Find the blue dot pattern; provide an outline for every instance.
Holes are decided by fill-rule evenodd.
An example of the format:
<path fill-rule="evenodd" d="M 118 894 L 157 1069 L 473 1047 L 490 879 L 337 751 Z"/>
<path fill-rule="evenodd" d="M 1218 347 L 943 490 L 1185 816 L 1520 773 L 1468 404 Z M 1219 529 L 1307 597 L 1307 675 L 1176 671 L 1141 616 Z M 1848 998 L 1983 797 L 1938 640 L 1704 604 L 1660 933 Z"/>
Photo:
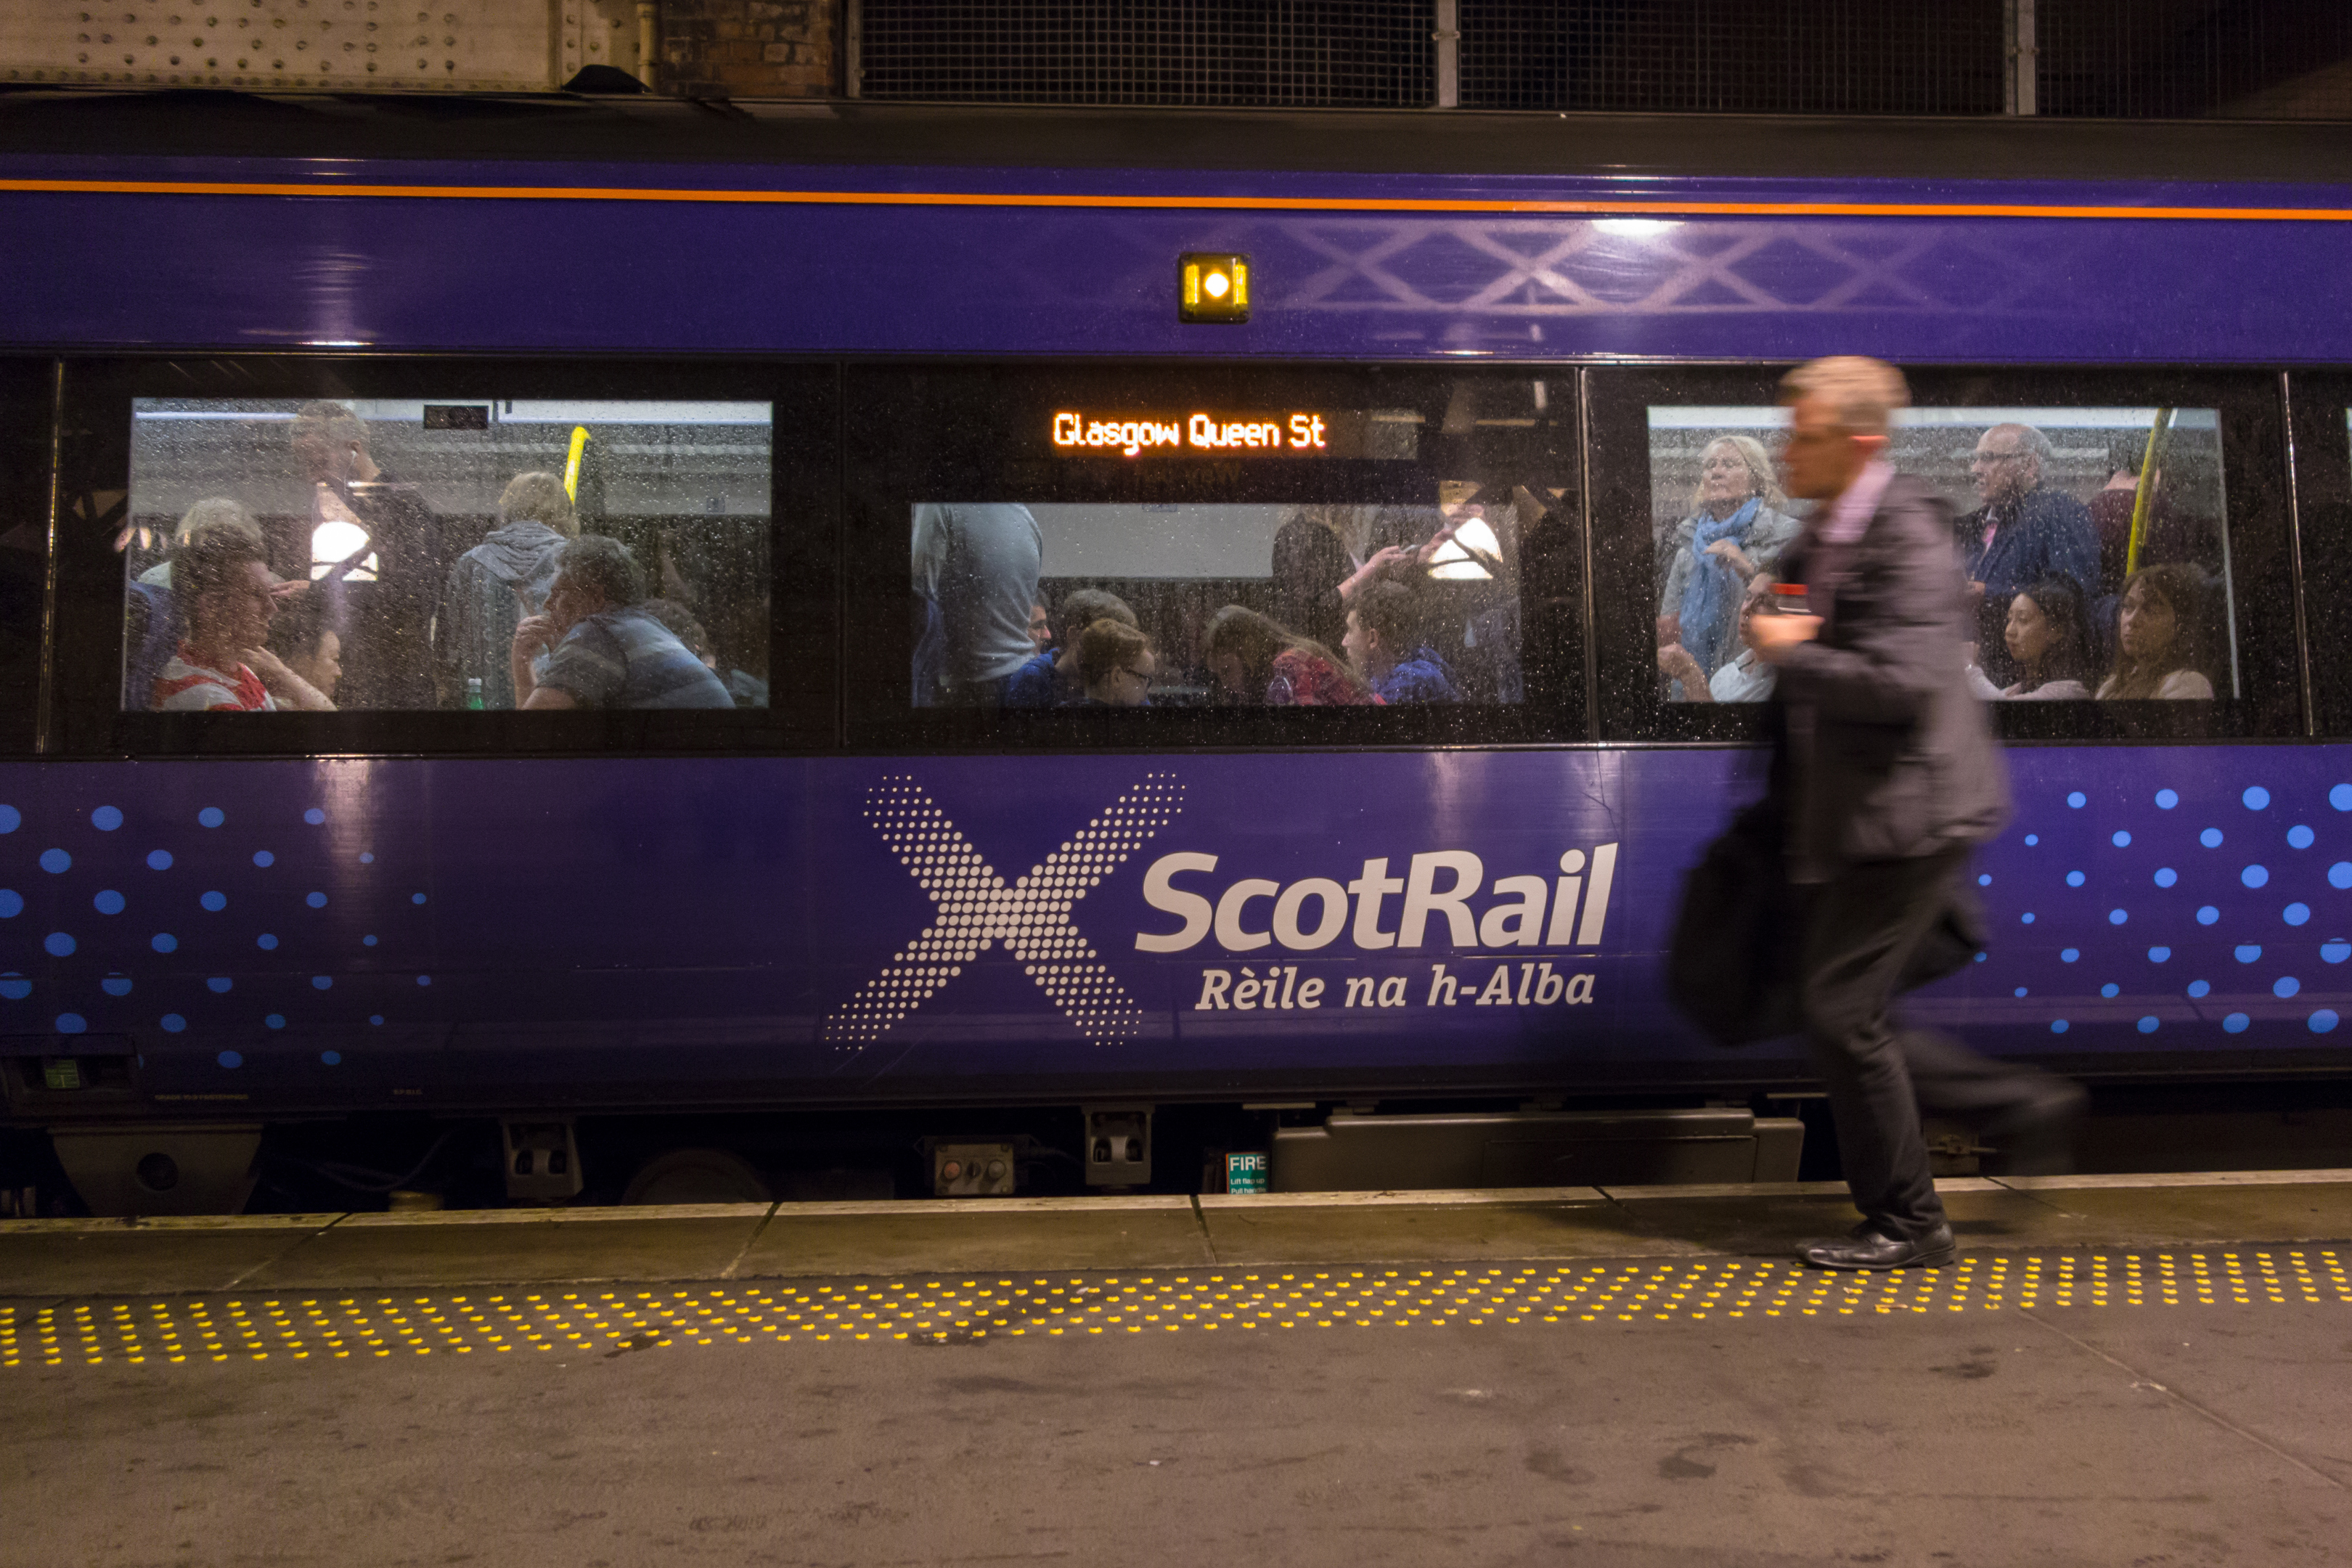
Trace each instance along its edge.
<path fill-rule="evenodd" d="M 2131 1048 L 2144 1036 L 2161 1033 L 2167 1051 L 2284 1046 L 2331 1033 L 2352 1005 L 2352 780 L 2310 775 L 2252 750 L 2229 754 L 2147 748 L 2130 753 L 2130 774 L 2158 776 L 2137 791 L 2073 788 L 2090 755 L 2011 752 L 2019 814 L 2010 836 L 1980 856 L 1990 881 L 1982 897 L 1998 931 L 1988 964 L 1964 980 L 1971 994 L 2000 998 L 1999 1023 L 1970 1027 L 1979 1045 L 1997 1050 L 2003 1026 L 2070 1034 L 2068 1049 Z M 2333 751 L 2311 756 L 2328 771 L 2351 768 Z M 2074 888 L 2105 891 L 2098 904 L 2062 896 Z M 2200 855 L 2242 834 L 2235 857 Z M 2125 931 L 2143 933 L 2137 950 L 2118 950 Z M 2118 967 L 2126 951 L 2146 955 L 2137 970 Z M 2083 958 L 2109 973 L 2078 973 Z M 2032 856 L 2003 846 L 2037 847 Z"/>
<path fill-rule="evenodd" d="M 356 855 L 326 834 L 287 837 L 294 820 L 326 826 L 331 812 L 318 805 L 271 808 L 265 798 L 233 813 L 205 801 L 146 796 L 124 802 L 41 802 L 27 811 L 0 805 L 0 838 L 32 826 L 0 858 L 0 922 L 38 908 L 41 923 L 0 945 L 0 962 L 19 965 L 0 974 L 0 1034 L 106 1034 L 133 1040 L 155 1084 L 244 1068 L 257 1049 L 277 1052 L 300 1041 L 311 1068 L 342 1066 L 385 1021 L 388 986 L 421 1002 L 433 976 L 419 972 L 431 951 L 418 909 L 427 899 L 396 845 Z M 94 919 L 123 915 L 140 903 L 155 924 L 109 926 Z M 40 883 L 42 902 L 25 893 L 28 875 Z M 175 913 L 193 927 L 156 930 Z M 131 884 L 142 867 L 156 880 Z M 282 1030 L 284 1045 L 261 1043 Z"/>

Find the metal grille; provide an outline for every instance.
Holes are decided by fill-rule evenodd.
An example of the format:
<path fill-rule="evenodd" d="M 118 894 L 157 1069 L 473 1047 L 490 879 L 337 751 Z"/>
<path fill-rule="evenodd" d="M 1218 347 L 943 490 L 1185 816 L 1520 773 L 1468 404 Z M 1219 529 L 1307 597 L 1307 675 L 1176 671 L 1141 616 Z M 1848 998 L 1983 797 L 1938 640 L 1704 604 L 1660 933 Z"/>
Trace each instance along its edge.
<path fill-rule="evenodd" d="M 2036 7 L 2040 110 L 2050 115 L 2138 118 L 2352 119 L 2352 5 L 2333 0 L 2042 0 Z"/>
<path fill-rule="evenodd" d="M 872 99 L 1073 104 L 1382 108 L 1425 107 L 1433 101 L 1434 0 L 863 0 L 857 45 L 861 95 Z"/>
<path fill-rule="evenodd" d="M 1461 101 L 1465 107 L 1526 110 L 1782 113 L 1999 113 L 2003 107 L 2004 27 L 2001 0 L 1946 0 L 1935 5 L 1890 5 L 1882 0 L 1461 0 Z"/>

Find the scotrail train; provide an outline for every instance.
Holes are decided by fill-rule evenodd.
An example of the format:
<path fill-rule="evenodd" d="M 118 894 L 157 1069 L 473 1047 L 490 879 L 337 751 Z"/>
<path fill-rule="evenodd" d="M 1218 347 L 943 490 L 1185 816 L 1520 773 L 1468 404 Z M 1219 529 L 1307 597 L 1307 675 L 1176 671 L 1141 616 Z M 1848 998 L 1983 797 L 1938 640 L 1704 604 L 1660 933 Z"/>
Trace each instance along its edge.
<path fill-rule="evenodd" d="M 731 119 L 636 100 L 452 101 L 428 124 L 360 101 L 190 101 L 53 93 L 0 103 L 0 407 L 9 633 L 0 798 L 0 1057 L 14 1136 L 9 1205 L 61 1168 L 92 1210 L 159 1212 L 434 1183 L 479 1128 L 513 1196 L 791 1190 L 885 1149 L 901 1191 L 997 1192 L 1086 1181 L 1192 1189 L 1202 1150 L 1273 1151 L 1278 1184 L 1794 1173 L 1793 1146 L 1751 1112 L 1806 1089 L 1796 1048 L 1711 1049 L 1665 1004 L 1659 959 L 1685 866 L 1762 781 L 1740 603 L 1798 522 L 1770 468 L 1776 375 L 1796 358 L 1854 351 L 1902 363 L 1915 389 L 1895 455 L 1949 495 L 1985 612 L 1976 666 L 2011 745 L 2017 818 L 1974 868 L 1990 948 L 1916 1004 L 1979 1045 L 2110 1082 L 2311 1080 L 2342 1071 L 2352 921 L 2352 685 L 2341 658 L 2352 532 L 2352 203 L 2336 130 L 1877 122 L 1866 146 L 1825 124 L 1482 116 L 1180 116 L 750 106 Z"/>

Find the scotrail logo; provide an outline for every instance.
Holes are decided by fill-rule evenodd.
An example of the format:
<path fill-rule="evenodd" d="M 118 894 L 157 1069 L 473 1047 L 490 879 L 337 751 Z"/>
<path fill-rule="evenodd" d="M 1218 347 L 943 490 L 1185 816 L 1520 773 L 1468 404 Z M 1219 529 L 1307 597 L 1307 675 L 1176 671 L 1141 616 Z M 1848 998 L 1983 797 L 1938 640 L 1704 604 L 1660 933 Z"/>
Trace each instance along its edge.
<path fill-rule="evenodd" d="M 1009 886 L 910 776 L 887 777 L 868 793 L 866 816 L 936 906 L 933 921 L 876 977 L 824 1021 L 824 1035 L 844 1050 L 858 1049 L 904 1019 L 994 943 L 999 942 L 1090 1043 L 1103 1045 L 1137 1035 L 1145 1016 L 1070 919 L 1073 907 L 1181 812 L 1184 788 L 1170 774 L 1151 773 Z"/>
<path fill-rule="evenodd" d="M 1565 850 L 1541 873 L 1488 877 L 1485 860 L 1466 849 L 1415 852 L 1391 876 L 1391 858 L 1361 859 L 1357 877 L 1309 876 L 1286 883 L 1248 875 L 1216 884 L 1219 856 L 1182 850 L 1154 858 L 1141 879 L 1144 903 L 1176 927 L 1134 932 L 1133 950 L 1156 956 L 1184 953 L 1210 942 L 1225 954 L 1319 953 L 1346 939 L 1353 956 L 1308 967 L 1252 957 L 1244 967 L 1203 967 L 1194 1012 L 1318 1011 L 1328 1002 L 1339 1010 L 1410 1005 L 1406 973 L 1432 946 L 1449 953 L 1448 962 L 1429 964 L 1424 1006 L 1585 1005 L 1595 999 L 1593 974 L 1554 972 L 1552 962 L 1513 963 L 1518 949 L 1600 949 L 1617 874 L 1618 844 Z M 889 775 L 868 792 L 865 815 L 934 904 L 934 920 L 872 980 L 824 1020 L 823 1036 L 845 1052 L 859 1049 L 897 1026 L 999 942 L 1087 1041 L 1102 1046 L 1139 1036 L 1146 1016 L 1072 920 L 1075 906 L 1181 814 L 1185 790 L 1171 773 L 1149 773 L 1038 864 L 1008 884 L 910 775 Z M 1496 963 L 1481 986 L 1475 974 L 1448 974 L 1448 963 L 1467 966 L 1483 949 Z"/>

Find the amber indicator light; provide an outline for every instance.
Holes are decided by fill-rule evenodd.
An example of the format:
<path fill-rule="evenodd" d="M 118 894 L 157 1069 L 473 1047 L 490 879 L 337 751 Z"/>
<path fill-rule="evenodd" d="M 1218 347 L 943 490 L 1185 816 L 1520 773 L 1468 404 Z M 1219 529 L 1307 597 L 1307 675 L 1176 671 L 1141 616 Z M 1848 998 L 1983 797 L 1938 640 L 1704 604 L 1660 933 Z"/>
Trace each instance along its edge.
<path fill-rule="evenodd" d="M 1180 257 L 1179 283 L 1179 320 L 1192 323 L 1241 323 L 1249 320 L 1250 259 L 1246 255 L 1188 253 Z"/>

